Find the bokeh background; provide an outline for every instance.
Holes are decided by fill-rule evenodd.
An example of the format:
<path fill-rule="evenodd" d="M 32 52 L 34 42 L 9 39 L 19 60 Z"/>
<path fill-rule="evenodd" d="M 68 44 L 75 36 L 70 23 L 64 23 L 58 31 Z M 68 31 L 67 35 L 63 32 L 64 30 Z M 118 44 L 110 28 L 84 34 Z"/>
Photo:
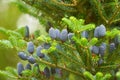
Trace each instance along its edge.
<path fill-rule="evenodd" d="M 39 28 L 43 30 L 41 30 L 42 32 L 40 33 L 45 33 L 45 32 L 44 28 L 40 25 L 38 20 L 31 16 L 27 14 L 22 13 L 18 8 L 16 4 L 12 3 L 12 1 L 10 0 L 0 0 L 0 27 L 1 27 L 11 30 L 16 30 L 14 29 L 19 28 L 23 26 L 28 25 L 30 28 L 30 32 L 32 33 Z M 15 68 L 16 68 L 16 65 L 20 60 L 17 55 L 17 51 L 14 49 L 8 49 L 7 47 L 7 49 L 0 46 L 0 70 L 4 70 L 5 68 L 5 67 L 9 66 Z M 6 39 L 6 36 L 5 35 L 0 33 L 0 39 Z M 4 80 L 6 79 L 2 76 L 4 75 L 0 75 L 0 80 Z"/>
<path fill-rule="evenodd" d="M 13 30 L 17 28 L 16 24 L 18 19 L 21 14 L 21 13 L 15 4 L 10 3 L 10 0 L 0 0 L 0 27 L 7 28 L 5 29 Z M 16 57 L 18 56 L 15 55 L 16 53 L 15 49 L 6 49 L 2 47 L 0 47 L 0 61 L 1 65 L 0 63 L 0 69 L 4 69 L 6 66 L 10 66 L 15 67 L 17 61 L 18 61 Z M 0 33 L 0 39 L 5 39 L 6 38 L 5 35 Z"/>

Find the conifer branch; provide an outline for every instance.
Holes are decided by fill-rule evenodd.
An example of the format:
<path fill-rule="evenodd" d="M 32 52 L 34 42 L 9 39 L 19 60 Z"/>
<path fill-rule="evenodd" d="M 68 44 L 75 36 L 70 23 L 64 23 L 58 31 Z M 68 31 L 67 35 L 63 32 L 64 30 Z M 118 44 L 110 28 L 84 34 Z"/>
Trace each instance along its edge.
<path fill-rule="evenodd" d="M 100 66 L 96 68 L 114 68 L 112 67 L 116 68 L 114 67 L 120 67 L 120 64 L 114 64 L 116 65 L 112 65 Z"/>
<path fill-rule="evenodd" d="M 41 63 L 43 63 L 52 67 L 59 68 L 69 72 L 77 75 L 82 77 L 84 80 L 85 78 L 80 72 L 74 71 L 68 68 L 54 64 L 51 63 L 43 60 L 41 59 L 40 59 L 36 61 L 40 64 Z"/>
<path fill-rule="evenodd" d="M 97 8 L 99 14 L 102 19 L 107 23 L 108 23 L 108 21 L 105 17 L 105 15 L 104 17 L 101 9 L 98 4 L 96 0 L 93 0 Z"/>
<path fill-rule="evenodd" d="M 66 55 L 60 51 L 57 52 L 69 60 L 78 65 L 81 67 L 85 67 L 79 63 L 81 62 L 78 62 L 75 60 Z"/>
<path fill-rule="evenodd" d="M 114 19 L 116 20 L 111 21 L 111 23 L 115 23 L 120 21 L 120 17 L 119 19 Z"/>
<path fill-rule="evenodd" d="M 76 48 L 72 46 L 65 43 L 64 44 L 64 45 L 74 50 L 76 50 Z"/>
<path fill-rule="evenodd" d="M 115 17 L 119 14 L 120 10 L 120 5 L 115 12 L 114 12 L 112 16 L 108 21 L 109 26 L 111 23 L 112 25 L 112 21 L 113 22 Z"/>
<path fill-rule="evenodd" d="M 72 3 L 70 4 L 64 3 L 63 1 L 61 2 L 55 1 L 57 0 L 51 0 L 54 2 L 60 5 L 69 6 L 76 6 L 77 5 L 77 1 L 76 0 L 72 0 Z"/>

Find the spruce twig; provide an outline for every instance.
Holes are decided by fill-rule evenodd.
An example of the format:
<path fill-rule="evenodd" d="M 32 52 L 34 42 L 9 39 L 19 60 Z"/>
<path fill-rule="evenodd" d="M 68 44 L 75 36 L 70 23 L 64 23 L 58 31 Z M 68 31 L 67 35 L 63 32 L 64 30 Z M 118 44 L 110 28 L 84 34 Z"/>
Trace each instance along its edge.
<path fill-rule="evenodd" d="M 118 67 L 120 66 L 120 64 L 114 64 L 116 65 L 111 65 L 103 66 L 97 67 L 100 68 L 107 68 Z"/>
<path fill-rule="evenodd" d="M 105 17 L 105 15 L 104 17 L 101 9 L 98 4 L 96 0 L 93 0 L 97 8 L 99 14 L 102 19 L 107 23 L 108 23 L 108 21 Z"/>
<path fill-rule="evenodd" d="M 120 5 L 115 12 L 114 12 L 112 16 L 108 21 L 108 25 L 112 24 L 112 22 L 113 22 L 115 17 L 119 14 L 120 10 Z"/>
<path fill-rule="evenodd" d="M 76 0 L 72 0 L 72 3 L 70 4 L 64 3 L 63 1 L 61 2 L 55 1 L 57 0 L 51 0 L 54 2 L 60 5 L 69 6 L 76 6 L 77 5 L 77 1 Z"/>
<path fill-rule="evenodd" d="M 111 23 L 115 23 L 120 21 L 120 17 L 119 19 L 114 19 L 116 20 L 111 21 Z"/>
<path fill-rule="evenodd" d="M 37 60 L 38 63 L 43 63 L 52 67 L 54 67 L 62 69 L 69 72 L 77 75 L 80 76 L 81 76 L 84 80 L 85 78 L 80 72 L 74 71 L 68 68 L 61 66 L 53 64 L 49 62 L 45 61 L 41 59 Z"/>
<path fill-rule="evenodd" d="M 82 67 L 85 67 L 78 62 L 79 61 L 74 60 L 60 51 L 57 52 L 62 55 L 63 55 L 63 56 L 71 61 L 76 64 Z"/>

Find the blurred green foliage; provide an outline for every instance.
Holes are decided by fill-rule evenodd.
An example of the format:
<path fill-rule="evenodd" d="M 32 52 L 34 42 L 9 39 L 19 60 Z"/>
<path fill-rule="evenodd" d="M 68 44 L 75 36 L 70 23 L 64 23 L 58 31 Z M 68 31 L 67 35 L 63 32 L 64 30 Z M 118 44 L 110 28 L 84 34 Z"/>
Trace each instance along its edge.
<path fill-rule="evenodd" d="M 8 1 L 2 0 L 0 0 L 0 27 L 3 27 L 7 29 L 12 29 L 10 30 L 16 29 L 16 24 L 17 20 L 19 17 L 21 13 L 15 4 L 13 4 L 9 3 L 9 0 Z M 4 69 L 6 66 L 10 66 L 15 67 L 18 60 L 16 57 L 17 57 L 16 54 L 16 50 L 14 49 L 8 49 L 1 47 L 0 48 L 0 61 L 1 65 L 0 63 L 0 69 Z M 6 35 L 2 34 L 0 34 L 0 39 L 6 39 Z M 1 78 L 0 80 L 2 80 Z"/>
<path fill-rule="evenodd" d="M 15 29 L 16 28 L 16 24 L 17 20 L 19 17 L 21 13 L 16 5 L 11 3 L 2 3 L 0 2 L 1 5 L 0 6 L 1 7 L 0 10 L 0 27 L 3 27 L 9 29 Z"/>
<path fill-rule="evenodd" d="M 12 30 L 16 29 L 16 24 L 17 20 L 19 17 L 21 13 L 15 4 L 9 3 L 9 0 L 0 0 L 0 27 L 1 27 Z M 19 59 L 17 57 L 16 53 L 16 49 L 8 49 L 1 46 L 0 47 L 0 64 L 1 62 L 0 66 L 0 70 L 3 69 L 5 69 L 6 66 L 16 67 L 16 63 L 17 63 Z M 5 34 L 1 34 L 0 32 L 0 39 L 6 39 L 7 38 Z M 0 75 L 0 80 L 4 80 L 4 78 L 2 76 L 4 75 Z"/>

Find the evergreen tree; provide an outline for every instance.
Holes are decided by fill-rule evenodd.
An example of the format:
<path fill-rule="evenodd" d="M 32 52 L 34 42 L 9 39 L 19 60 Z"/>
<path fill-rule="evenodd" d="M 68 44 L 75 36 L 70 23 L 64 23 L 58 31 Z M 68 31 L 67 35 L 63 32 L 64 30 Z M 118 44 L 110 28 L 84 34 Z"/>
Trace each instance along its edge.
<path fill-rule="evenodd" d="M 39 20 L 46 28 L 48 32 L 48 35 L 40 35 L 38 31 L 34 32 L 33 36 L 30 35 L 28 27 L 23 28 L 12 31 L 1 28 L 0 29 L 0 33 L 7 34 L 5 35 L 9 38 L 6 40 L 0 40 L 0 45 L 4 46 L 6 48 L 13 48 L 17 49 L 18 53 L 18 56 L 29 64 L 24 67 L 23 63 L 18 63 L 17 68 L 17 70 L 9 67 L 5 69 L 7 70 L 5 71 L 0 71 L 0 73 L 5 75 L 9 78 L 21 80 L 115 80 L 119 80 L 120 76 L 120 70 L 119 72 L 120 64 L 120 32 L 119 28 L 120 14 L 120 1 L 118 0 L 17 0 L 15 3 L 17 4 L 20 10 L 33 16 L 39 19 Z M 26 66 L 28 68 L 30 69 L 26 69 Z"/>

